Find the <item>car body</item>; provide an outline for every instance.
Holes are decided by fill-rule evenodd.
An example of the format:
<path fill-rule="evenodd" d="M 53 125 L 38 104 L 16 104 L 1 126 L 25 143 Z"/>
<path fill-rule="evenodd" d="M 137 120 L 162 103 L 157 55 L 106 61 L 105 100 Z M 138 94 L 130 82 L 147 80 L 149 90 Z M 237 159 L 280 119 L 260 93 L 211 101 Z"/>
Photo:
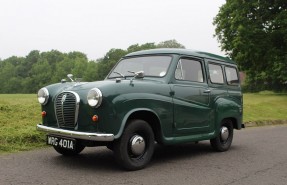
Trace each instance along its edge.
<path fill-rule="evenodd" d="M 48 144 L 53 145 L 56 151 L 64 155 L 74 155 L 80 153 L 85 146 L 106 146 L 114 151 L 116 160 L 125 168 L 129 170 L 137 170 L 145 167 L 151 159 L 154 148 L 154 142 L 164 145 L 169 145 L 206 140 L 210 140 L 213 148 L 218 151 L 225 151 L 229 149 L 233 136 L 233 129 L 245 128 L 242 122 L 243 109 L 242 104 L 242 95 L 236 63 L 227 58 L 204 52 L 182 49 L 154 49 L 130 53 L 122 58 L 103 81 L 89 82 L 76 82 L 70 77 L 72 82 L 63 82 L 47 86 L 39 90 L 38 99 L 42 106 L 43 123 L 37 125 L 38 130 L 46 132 Z"/>

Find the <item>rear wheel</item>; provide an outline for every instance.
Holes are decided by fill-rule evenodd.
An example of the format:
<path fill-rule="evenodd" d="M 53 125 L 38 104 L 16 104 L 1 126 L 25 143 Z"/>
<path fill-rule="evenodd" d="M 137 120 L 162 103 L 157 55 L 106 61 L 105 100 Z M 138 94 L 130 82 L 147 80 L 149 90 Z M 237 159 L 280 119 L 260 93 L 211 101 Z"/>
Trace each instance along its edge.
<path fill-rule="evenodd" d="M 215 138 L 210 140 L 211 146 L 217 151 L 222 152 L 227 151 L 230 147 L 232 143 L 233 137 L 233 124 L 231 120 L 227 119 L 223 120 L 220 128 L 218 136 Z"/>
<path fill-rule="evenodd" d="M 152 129 L 148 123 L 142 120 L 132 120 L 128 122 L 126 127 L 120 139 L 116 140 L 114 144 L 114 152 L 116 160 L 123 167 L 128 170 L 138 170 L 144 168 L 148 164 L 152 157 L 154 150 L 154 134 Z"/>
<path fill-rule="evenodd" d="M 80 144 L 76 144 L 75 149 L 76 150 L 72 150 L 58 147 L 54 146 L 53 146 L 56 151 L 61 154 L 65 156 L 74 156 L 79 154 L 79 153 L 86 147 Z"/>

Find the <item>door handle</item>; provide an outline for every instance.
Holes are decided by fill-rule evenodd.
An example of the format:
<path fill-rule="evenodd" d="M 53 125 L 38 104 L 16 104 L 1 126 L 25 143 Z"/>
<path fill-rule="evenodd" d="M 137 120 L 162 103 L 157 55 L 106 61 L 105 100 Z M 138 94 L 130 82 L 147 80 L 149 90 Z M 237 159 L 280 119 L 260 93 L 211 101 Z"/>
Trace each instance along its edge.
<path fill-rule="evenodd" d="M 202 92 L 204 93 L 210 93 L 212 91 L 209 89 L 207 89 Z"/>

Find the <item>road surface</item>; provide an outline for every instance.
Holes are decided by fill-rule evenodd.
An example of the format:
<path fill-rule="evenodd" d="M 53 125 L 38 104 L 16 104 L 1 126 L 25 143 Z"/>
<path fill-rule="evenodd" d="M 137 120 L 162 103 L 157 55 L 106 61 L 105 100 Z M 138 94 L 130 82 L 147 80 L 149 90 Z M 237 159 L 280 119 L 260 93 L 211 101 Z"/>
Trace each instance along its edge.
<path fill-rule="evenodd" d="M 78 157 L 64 157 L 56 153 L 53 148 L 49 148 L 26 152 L 11 154 L 0 155 L 0 185 L 17 184 L 35 184 L 39 185 L 62 184 L 68 184 L 87 185 L 92 184 L 107 185 L 111 184 L 116 185 L 146 185 L 155 185 L 159 184 L 168 185 L 188 185 L 192 184 L 199 185 L 273 185 L 287 185 L 287 125 L 282 126 L 274 126 L 254 128 L 248 128 L 235 132 L 233 144 L 229 151 L 222 153 L 213 152 L 208 142 L 203 142 L 167 147 L 156 146 L 155 154 L 149 166 L 143 170 L 131 172 L 124 171 L 115 163 L 112 152 L 104 147 L 94 148 L 86 148 Z"/>

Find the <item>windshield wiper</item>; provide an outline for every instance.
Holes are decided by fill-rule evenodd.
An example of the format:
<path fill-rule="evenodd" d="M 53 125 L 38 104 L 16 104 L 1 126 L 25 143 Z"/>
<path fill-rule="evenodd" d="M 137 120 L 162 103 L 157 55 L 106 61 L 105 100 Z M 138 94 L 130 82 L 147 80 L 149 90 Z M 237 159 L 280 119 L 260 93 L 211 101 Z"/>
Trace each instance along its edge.
<path fill-rule="evenodd" d="M 121 73 L 116 71 L 112 72 L 115 73 L 119 75 L 123 78 L 126 79 L 126 77 Z"/>

